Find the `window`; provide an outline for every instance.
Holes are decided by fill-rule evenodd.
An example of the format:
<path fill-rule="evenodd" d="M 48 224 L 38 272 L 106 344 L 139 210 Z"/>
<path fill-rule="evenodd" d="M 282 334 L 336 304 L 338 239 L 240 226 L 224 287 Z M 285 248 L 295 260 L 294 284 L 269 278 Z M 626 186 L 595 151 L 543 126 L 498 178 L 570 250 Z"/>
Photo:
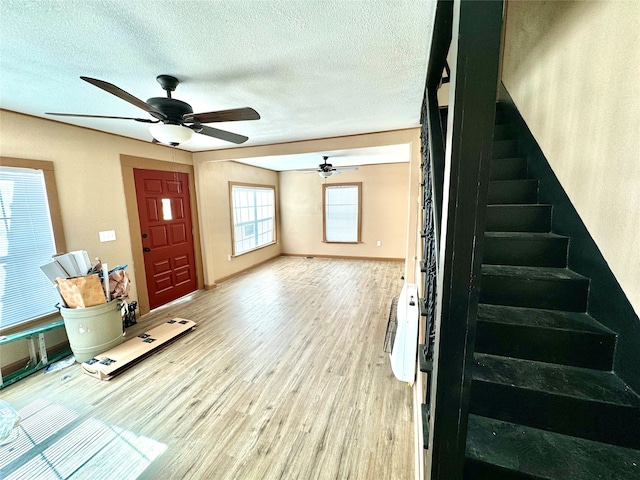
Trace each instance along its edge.
<path fill-rule="evenodd" d="M 0 161 L 0 230 L 0 329 L 5 329 L 54 312 L 59 299 L 55 288 L 38 267 L 49 260 L 58 251 L 64 251 L 64 243 L 57 231 L 62 230 L 59 215 L 52 218 L 53 206 L 57 213 L 58 207 L 53 178 L 53 163 L 14 159 L 3 157 Z"/>
<path fill-rule="evenodd" d="M 323 207 L 324 229 L 324 241 L 331 243 L 360 243 L 361 209 L 361 183 L 353 183 L 351 184 L 327 184 L 323 185 Z"/>
<path fill-rule="evenodd" d="M 275 187 L 267 186 L 236 184 L 230 183 L 233 227 L 232 234 L 233 254 L 238 255 L 271 244 L 275 243 Z"/>

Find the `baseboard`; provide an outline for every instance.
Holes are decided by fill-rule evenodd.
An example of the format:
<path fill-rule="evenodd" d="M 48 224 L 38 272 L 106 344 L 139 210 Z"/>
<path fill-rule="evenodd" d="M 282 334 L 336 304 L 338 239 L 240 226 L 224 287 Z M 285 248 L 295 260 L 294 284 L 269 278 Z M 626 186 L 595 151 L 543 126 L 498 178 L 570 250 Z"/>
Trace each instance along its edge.
<path fill-rule="evenodd" d="M 246 268 L 227 276 L 216 279 L 215 283 L 211 286 L 208 286 L 207 289 L 211 289 L 216 288 L 218 284 L 224 282 L 241 275 L 244 273 L 254 269 L 271 261 L 282 255 L 278 254 L 265 260 Z"/>
<path fill-rule="evenodd" d="M 354 256 L 327 255 L 321 254 L 302 254 L 282 253 L 281 256 L 288 256 L 310 258 L 323 258 L 334 259 L 355 260 L 378 261 L 386 261 L 401 262 L 405 262 L 405 258 L 385 257 L 376 257 Z"/>
<path fill-rule="evenodd" d="M 520 155 L 526 157 L 530 174 L 539 179 L 539 202 L 553 204 L 552 232 L 570 237 L 568 259 L 569 268 L 591 279 L 590 285 L 587 311 L 592 317 L 618 334 L 614 359 L 614 372 L 638 393 L 640 390 L 640 320 L 580 217 L 530 131 L 506 88 L 502 85 L 499 94 L 500 104 L 509 118 L 517 124 Z"/>

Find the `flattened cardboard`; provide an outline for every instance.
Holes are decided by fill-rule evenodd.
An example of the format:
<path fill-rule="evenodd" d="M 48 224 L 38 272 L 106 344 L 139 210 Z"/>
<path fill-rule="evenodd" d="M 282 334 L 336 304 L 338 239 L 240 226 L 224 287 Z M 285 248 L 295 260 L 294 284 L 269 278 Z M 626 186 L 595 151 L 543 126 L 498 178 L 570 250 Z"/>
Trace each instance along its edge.
<path fill-rule="evenodd" d="M 122 372 L 144 358 L 155 350 L 187 333 L 198 325 L 193 321 L 180 318 L 174 318 L 150 330 L 82 363 L 84 373 L 105 381 Z"/>

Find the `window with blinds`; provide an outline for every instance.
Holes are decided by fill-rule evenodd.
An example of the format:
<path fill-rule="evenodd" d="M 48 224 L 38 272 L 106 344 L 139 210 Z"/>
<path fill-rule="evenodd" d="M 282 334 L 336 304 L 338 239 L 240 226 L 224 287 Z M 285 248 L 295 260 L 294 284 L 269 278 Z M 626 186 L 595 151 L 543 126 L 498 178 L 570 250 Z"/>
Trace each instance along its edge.
<path fill-rule="evenodd" d="M 59 298 L 54 287 L 38 267 L 50 260 L 55 251 L 54 237 L 43 171 L 34 169 L 0 166 L 0 329 L 20 323 L 55 311 Z"/>
<path fill-rule="evenodd" d="M 356 243 L 360 242 L 361 209 L 361 183 L 355 183 L 351 184 L 327 184 L 323 185 L 323 189 L 324 241 L 331 243 Z"/>
<path fill-rule="evenodd" d="M 233 223 L 233 254 L 238 255 L 271 244 L 275 242 L 275 188 L 270 186 L 256 186 L 237 184 L 231 184 L 231 204 Z"/>

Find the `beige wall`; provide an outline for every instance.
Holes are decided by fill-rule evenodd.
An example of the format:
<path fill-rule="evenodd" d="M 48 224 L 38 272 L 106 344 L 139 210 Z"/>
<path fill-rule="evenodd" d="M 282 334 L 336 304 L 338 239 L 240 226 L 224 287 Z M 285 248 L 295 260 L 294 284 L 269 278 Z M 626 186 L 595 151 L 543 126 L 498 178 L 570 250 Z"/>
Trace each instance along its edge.
<path fill-rule="evenodd" d="M 405 198 L 393 206 L 398 209 L 397 215 L 404 216 L 404 232 L 388 242 L 383 238 L 369 239 L 368 235 L 375 235 L 383 229 L 371 224 L 367 233 L 367 240 L 374 243 L 345 247 L 356 247 L 338 252 L 337 249 L 319 250 L 314 246 L 311 252 L 303 251 L 298 241 L 287 232 L 298 232 L 298 227 L 289 223 L 290 215 L 307 215 L 289 202 L 311 202 L 313 194 L 307 196 L 306 192 L 295 192 L 291 181 L 292 175 L 299 175 L 291 172 L 280 174 L 280 205 L 282 209 L 281 240 L 283 253 L 320 254 L 343 256 L 355 256 L 405 259 L 405 278 L 410 282 L 416 282 L 417 260 L 416 256 L 418 223 L 420 156 L 420 128 L 402 130 L 253 147 L 248 147 L 193 153 L 197 181 L 202 230 L 205 270 L 205 278 L 208 285 L 244 269 L 237 259 L 227 262 L 227 256 L 230 251 L 230 240 L 227 248 L 222 248 L 210 259 L 213 249 L 208 246 L 208 235 L 219 236 L 219 242 L 229 238 L 229 221 L 221 217 L 211 220 L 211 216 L 223 214 L 206 211 L 214 206 L 214 197 L 228 205 L 228 199 L 222 199 L 222 183 L 227 181 L 227 173 L 233 171 L 253 172 L 252 167 L 235 166 L 229 160 L 277 155 L 309 153 L 346 149 L 405 144 L 409 146 L 408 169 L 405 164 Z M 345 172 L 336 178 L 342 181 L 359 178 L 360 171 L 351 173 Z M 308 174 L 303 181 L 318 186 L 318 175 Z M 319 237 L 309 234 L 314 244 L 319 243 L 323 248 L 321 230 Z M 372 201 L 374 206 L 384 204 L 386 200 L 379 198 Z M 317 228 L 316 223 L 307 216 L 308 225 Z M 384 241 L 382 247 L 371 246 L 378 240 Z M 397 243 L 401 241 L 404 245 L 401 252 Z M 362 172 L 369 172 L 369 167 L 362 167 Z M 398 174 L 395 170 L 393 174 L 395 184 Z M 265 253 L 265 259 L 270 258 L 271 253 Z M 264 175 L 256 172 L 246 175 Z M 223 194 L 228 195 L 226 185 Z M 363 193 L 368 188 L 364 184 Z M 401 202 L 405 203 L 400 211 Z M 274 247 L 273 255 L 277 254 Z M 306 197 L 303 201 L 300 195 Z"/>
<path fill-rule="evenodd" d="M 510 1 L 508 5 L 502 80 L 566 191 L 636 311 L 640 313 L 640 167 L 640 1 L 619 1 L 535 2 Z"/>
<path fill-rule="evenodd" d="M 279 173 L 228 161 L 220 162 L 215 160 L 301 153 L 402 144 L 410 145 L 409 163 L 387 167 L 363 167 L 359 172 L 365 194 L 363 244 L 358 252 L 326 253 L 341 255 L 392 258 L 406 258 L 405 274 L 408 281 L 415 281 L 417 268 L 416 253 L 419 216 L 418 201 L 419 191 L 420 147 L 419 128 L 396 131 L 259 147 L 251 147 L 195 153 L 175 150 L 175 160 L 180 171 L 193 164 L 205 284 L 210 286 L 282 253 L 281 243 L 227 260 L 231 247 L 231 233 L 228 181 L 276 185 L 281 206 L 295 200 L 290 181 L 281 198 Z M 92 258 L 98 256 L 110 265 L 129 264 L 128 271 L 133 281 L 130 297 L 136 299 L 145 292 L 142 284 L 139 292 L 134 278 L 141 276 L 144 268 L 137 251 L 140 241 L 132 236 L 136 229 L 129 224 L 136 221 L 131 205 L 130 170 L 137 157 L 144 161 L 144 168 L 171 169 L 174 150 L 167 147 L 6 111 L 0 110 L 0 156 L 53 161 L 67 250 L 86 249 Z M 9 347 L 3 347 L 0 364 L 7 365 L 29 355 L 23 341 Z M 98 231 L 116 230 L 117 241 L 100 243 Z M 61 331 L 47 334 L 49 346 L 65 341 L 65 334 Z M 395 222 L 392 229 L 382 228 L 382 222 L 371 217 L 370 210 Z M 308 180 L 320 185 L 318 175 L 306 175 Z M 284 229 L 278 225 L 278 241 L 285 238 Z M 347 180 L 350 174 L 346 171 L 337 178 Z M 382 241 L 382 247 L 374 247 L 376 239 Z M 382 194 L 369 197 L 366 192 L 375 192 Z M 314 247 L 314 251 L 302 253 L 321 254 Z M 294 238 L 291 249 L 298 248 Z M 290 174 L 283 174 L 286 183 Z"/>
<path fill-rule="evenodd" d="M 121 154 L 172 161 L 172 149 L 149 143 L 10 112 L 0 110 L 0 156 L 53 161 L 66 245 L 69 251 L 82 249 L 87 251 L 92 259 L 98 257 L 111 266 L 128 264 L 129 275 L 133 278 L 136 268 L 133 259 L 120 161 Z M 98 231 L 115 230 L 117 241 L 100 243 Z M 177 149 L 175 162 L 191 164 L 191 154 Z M 132 285 L 131 298 L 136 298 L 135 285 Z"/>
<path fill-rule="evenodd" d="M 131 242 L 120 160 L 121 154 L 172 161 L 172 149 L 149 143 L 72 126 L 56 122 L 0 110 L 0 156 L 49 161 L 53 162 L 67 251 L 86 249 L 91 258 L 99 257 L 110 265 L 127 264 L 130 276 L 134 278 L 137 265 L 133 261 Z M 0 365 L 6 365 L 28 356 L 27 342 L 16 342 L 2 347 Z M 66 341 L 66 335 L 62 330 L 46 333 L 47 345 L 51 346 Z M 117 241 L 100 243 L 98 231 L 116 230 Z M 191 153 L 176 150 L 176 163 L 191 164 Z M 135 281 L 131 288 L 130 298 L 137 299 Z"/>
<path fill-rule="evenodd" d="M 280 242 L 254 251 L 243 254 L 228 260 L 228 256 L 232 254 L 230 197 L 229 196 L 229 182 L 276 186 L 276 196 L 278 196 L 278 176 L 277 172 L 245 165 L 231 161 L 219 162 L 208 162 L 201 159 L 208 157 L 208 153 L 195 153 L 196 188 L 199 208 L 203 255 L 205 286 L 210 287 L 223 280 L 263 262 L 280 255 L 281 251 Z M 279 239 L 279 229 L 276 225 L 277 236 Z"/>
<path fill-rule="evenodd" d="M 409 163 L 403 163 L 361 166 L 358 171 L 347 171 L 328 178 L 326 184 L 362 182 L 362 207 L 361 244 L 339 244 L 323 242 L 323 229 L 322 186 L 325 181 L 316 174 L 296 171 L 284 172 L 280 173 L 280 189 L 283 253 L 297 255 L 319 255 L 399 259 L 404 260 L 406 255 L 407 217 L 406 213 L 409 193 Z M 381 241 L 381 247 L 376 246 L 377 241 Z"/>

